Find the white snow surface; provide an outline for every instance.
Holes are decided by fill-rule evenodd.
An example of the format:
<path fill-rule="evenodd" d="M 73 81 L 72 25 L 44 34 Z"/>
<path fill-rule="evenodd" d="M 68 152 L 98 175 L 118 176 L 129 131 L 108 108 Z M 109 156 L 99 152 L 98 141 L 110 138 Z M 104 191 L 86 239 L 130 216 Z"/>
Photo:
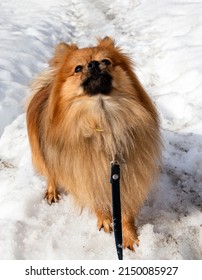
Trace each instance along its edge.
<path fill-rule="evenodd" d="M 51 259 L 92 260 L 117 259 L 113 234 L 107 234 L 96 229 L 96 217 L 85 208 L 82 212 L 76 208 L 71 195 L 64 195 L 59 203 L 49 206 L 43 199 L 46 184 L 44 178 L 38 177 L 33 170 L 25 122 L 24 103 L 29 94 L 29 83 L 36 74 L 46 67 L 55 46 L 59 41 L 74 42 L 81 47 L 95 44 L 97 36 L 112 36 L 125 52 L 131 56 L 135 63 L 136 72 L 145 88 L 158 107 L 161 118 L 162 133 L 164 142 L 162 170 L 158 181 L 150 193 L 136 221 L 140 242 L 139 247 L 135 247 L 135 252 L 124 249 L 124 259 L 202 259 L 202 253 L 202 74 L 202 0 L 174 0 L 116 0 L 112 1 L 96 0 L 28 0 L 0 0 L 0 161 L 0 259 Z"/>

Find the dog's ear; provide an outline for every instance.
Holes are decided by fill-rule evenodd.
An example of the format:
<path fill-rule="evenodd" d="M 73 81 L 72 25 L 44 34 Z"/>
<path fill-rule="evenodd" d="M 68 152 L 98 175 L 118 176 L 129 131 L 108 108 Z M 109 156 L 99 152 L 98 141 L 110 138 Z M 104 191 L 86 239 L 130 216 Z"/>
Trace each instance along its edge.
<path fill-rule="evenodd" d="M 97 38 L 98 44 L 98 46 L 105 47 L 115 47 L 115 41 L 111 38 L 108 36 L 104 37 L 103 39 L 99 38 Z"/>
<path fill-rule="evenodd" d="M 68 55 L 72 52 L 78 49 L 77 45 L 73 44 L 69 45 L 63 42 L 61 42 L 55 47 L 54 56 L 52 60 L 51 60 L 49 64 L 52 65 L 57 65 L 61 64 Z"/>

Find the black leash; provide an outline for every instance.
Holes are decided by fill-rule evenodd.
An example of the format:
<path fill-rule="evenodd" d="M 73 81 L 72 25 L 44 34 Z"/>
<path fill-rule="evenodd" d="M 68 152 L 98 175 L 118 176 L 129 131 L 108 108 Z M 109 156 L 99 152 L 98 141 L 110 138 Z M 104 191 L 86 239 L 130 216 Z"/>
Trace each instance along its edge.
<path fill-rule="evenodd" d="M 115 239 L 116 247 L 118 258 L 119 260 L 123 260 L 123 256 L 122 239 L 122 229 L 121 214 L 121 210 L 120 191 L 120 164 L 117 162 L 119 161 L 113 161 L 111 164 L 111 177 L 110 182 L 112 186 L 112 205 L 114 233 Z"/>

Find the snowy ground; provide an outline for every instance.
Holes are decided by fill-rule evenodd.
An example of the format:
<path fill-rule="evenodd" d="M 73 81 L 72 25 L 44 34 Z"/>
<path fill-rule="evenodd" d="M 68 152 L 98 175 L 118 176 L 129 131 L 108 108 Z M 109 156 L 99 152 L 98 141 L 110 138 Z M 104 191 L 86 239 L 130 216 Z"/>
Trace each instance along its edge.
<path fill-rule="evenodd" d="M 163 166 L 159 180 L 143 207 L 138 220 L 140 244 L 135 253 L 124 249 L 124 259 L 202 259 L 202 253 L 202 93 L 202 16 L 202 1 L 174 0 L 116 0 L 112 1 L 96 0 L 43 0 L 0 0 L 0 136 L 0 208 L 0 259 L 116 259 L 114 244 L 114 237 L 96 229 L 96 218 L 85 210 L 81 213 L 76 209 L 70 196 L 64 196 L 60 203 L 50 206 L 43 200 L 45 181 L 36 176 L 32 168 L 23 109 L 23 103 L 29 92 L 28 84 L 34 75 L 44 68 L 53 51 L 54 45 L 60 41 L 75 42 L 82 46 L 95 43 L 95 37 L 109 35 L 115 38 L 117 42 L 135 61 L 137 73 L 146 89 L 157 105 L 161 116 L 164 141 Z"/>

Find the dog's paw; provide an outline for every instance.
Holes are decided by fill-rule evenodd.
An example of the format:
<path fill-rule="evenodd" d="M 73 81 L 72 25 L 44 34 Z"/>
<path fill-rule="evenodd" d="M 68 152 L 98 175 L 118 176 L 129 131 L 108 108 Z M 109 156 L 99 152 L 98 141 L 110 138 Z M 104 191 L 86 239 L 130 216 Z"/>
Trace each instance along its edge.
<path fill-rule="evenodd" d="M 57 192 L 48 192 L 48 190 L 47 190 L 44 196 L 44 200 L 45 198 L 50 206 L 52 203 L 56 203 L 59 202 L 59 201 L 61 198 L 60 194 Z"/>
<path fill-rule="evenodd" d="M 112 228 L 112 217 L 110 215 L 106 215 L 99 211 L 97 211 L 97 226 L 100 231 L 103 228 L 106 233 L 111 233 L 113 229 Z"/>
<path fill-rule="evenodd" d="M 137 234 L 129 234 L 129 233 L 125 236 L 123 236 L 123 247 L 124 249 L 127 248 L 133 251 L 134 251 L 134 245 L 140 246 L 139 245 L 139 240 L 137 236 L 135 235 Z"/>
<path fill-rule="evenodd" d="M 134 245 L 139 246 L 139 241 L 137 233 L 136 228 L 131 218 L 131 221 L 128 221 L 124 219 L 123 222 L 123 247 L 124 249 L 127 248 L 133 251 L 134 251 Z"/>
<path fill-rule="evenodd" d="M 102 228 L 103 228 L 106 233 L 111 233 L 112 231 L 112 223 L 110 219 L 107 219 L 103 220 L 98 220 L 97 222 L 97 226 L 100 231 Z"/>

